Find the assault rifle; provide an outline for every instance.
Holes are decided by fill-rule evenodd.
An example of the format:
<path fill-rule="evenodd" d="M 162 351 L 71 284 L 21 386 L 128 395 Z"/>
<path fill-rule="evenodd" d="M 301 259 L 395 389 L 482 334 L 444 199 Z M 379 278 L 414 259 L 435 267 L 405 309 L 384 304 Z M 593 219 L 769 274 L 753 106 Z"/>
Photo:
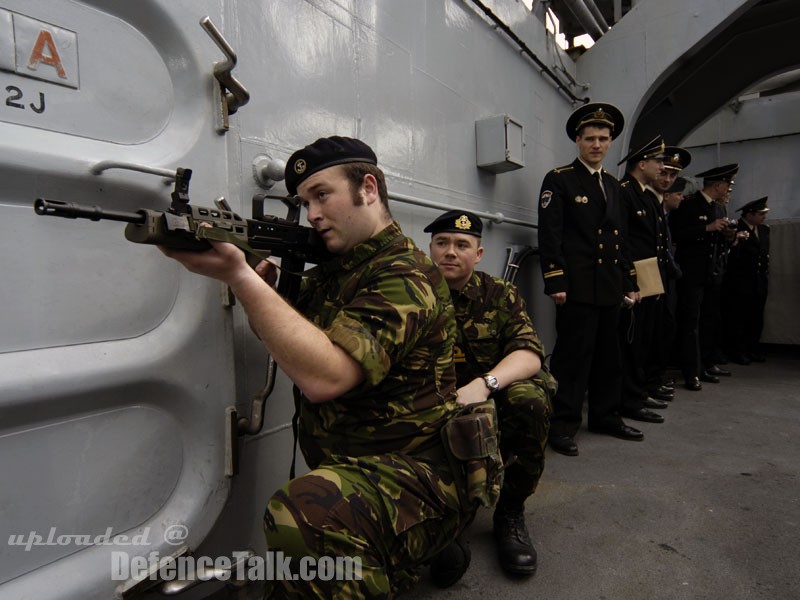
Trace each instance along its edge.
<path fill-rule="evenodd" d="M 170 208 L 165 211 L 142 209 L 135 212 L 122 212 L 103 209 L 99 207 L 37 198 L 33 206 L 37 214 L 75 219 L 82 218 L 95 221 L 106 220 L 126 222 L 125 237 L 131 242 L 160 245 L 171 248 L 199 251 L 208 250 L 211 246 L 208 240 L 226 241 L 236 245 L 247 253 L 261 259 L 271 256 L 281 257 L 281 272 L 276 291 L 292 304 L 297 299 L 304 263 L 318 264 L 333 258 L 320 238 L 312 228 L 299 225 L 300 206 L 296 199 L 258 194 L 252 200 L 252 218 L 245 220 L 231 210 L 223 198 L 215 202 L 215 209 L 190 205 L 189 193 L 190 169 L 178 168 L 175 175 L 175 184 Z M 253 401 L 250 416 L 237 418 L 239 434 L 256 434 L 262 429 L 264 418 L 264 405 L 274 386 L 277 364 L 270 355 L 265 386 Z M 288 208 L 287 219 L 264 214 L 264 201 L 268 198 L 280 199 Z M 208 223 L 212 227 L 200 227 L 202 222 Z"/>
<path fill-rule="evenodd" d="M 236 245 L 247 253 L 262 259 L 271 256 L 282 257 L 281 271 L 288 274 L 301 272 L 305 263 L 317 264 L 332 258 L 323 242 L 312 228 L 299 225 L 300 205 L 294 198 L 279 197 L 288 207 L 287 219 L 264 214 L 264 202 L 267 196 L 259 193 L 252 200 L 252 219 L 244 219 L 232 211 L 224 199 L 216 200 L 214 209 L 190 204 L 189 193 L 190 169 L 178 168 L 175 177 L 175 184 L 170 207 L 164 211 L 141 209 L 135 212 L 124 212 L 103 209 L 99 207 L 39 198 L 35 200 L 34 209 L 37 214 L 75 219 L 82 218 L 95 221 L 108 220 L 126 222 L 125 237 L 131 242 L 158 245 L 176 249 L 202 251 L 210 248 L 209 240 L 227 241 Z M 280 278 L 297 280 L 279 282 L 278 291 L 290 300 L 294 295 L 300 278 Z M 212 227 L 200 227 L 202 222 L 208 223 Z"/>

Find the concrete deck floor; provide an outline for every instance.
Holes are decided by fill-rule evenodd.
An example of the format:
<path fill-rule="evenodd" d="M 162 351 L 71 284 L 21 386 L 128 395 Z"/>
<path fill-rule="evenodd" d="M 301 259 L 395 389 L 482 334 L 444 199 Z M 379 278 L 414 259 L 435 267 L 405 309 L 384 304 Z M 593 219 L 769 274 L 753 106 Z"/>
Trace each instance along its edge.
<path fill-rule="evenodd" d="M 497 564 L 491 530 L 491 512 L 482 509 L 467 534 L 472 550 L 472 564 L 463 578 L 450 589 L 440 590 L 424 580 L 405 597 L 428 599 L 546 599 L 551 600 L 604 599 L 800 599 L 800 353 L 797 348 L 768 347 L 768 362 L 746 366 L 727 365 L 734 375 L 717 385 L 704 383 L 702 392 L 691 392 L 677 385 L 675 399 L 664 412 L 665 424 L 627 422 L 645 431 L 644 442 L 628 442 L 582 430 L 576 438 L 581 456 L 567 457 L 548 450 L 546 469 L 536 494 L 526 504 L 526 518 L 538 552 L 539 568 L 534 578 L 513 580 L 505 576 Z"/>

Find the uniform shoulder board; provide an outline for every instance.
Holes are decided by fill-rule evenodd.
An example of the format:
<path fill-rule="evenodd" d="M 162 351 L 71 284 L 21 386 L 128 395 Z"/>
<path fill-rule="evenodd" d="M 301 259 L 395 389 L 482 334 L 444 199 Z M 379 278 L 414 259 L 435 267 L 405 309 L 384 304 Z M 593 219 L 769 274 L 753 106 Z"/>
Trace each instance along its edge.
<path fill-rule="evenodd" d="M 626 188 L 629 184 L 630 183 L 627 179 L 626 181 L 620 183 L 621 187 Z"/>
<path fill-rule="evenodd" d="M 571 165 L 564 165 L 566 166 L 558 167 L 553 169 L 553 173 L 558 174 L 564 171 L 573 170 L 575 166 Z"/>

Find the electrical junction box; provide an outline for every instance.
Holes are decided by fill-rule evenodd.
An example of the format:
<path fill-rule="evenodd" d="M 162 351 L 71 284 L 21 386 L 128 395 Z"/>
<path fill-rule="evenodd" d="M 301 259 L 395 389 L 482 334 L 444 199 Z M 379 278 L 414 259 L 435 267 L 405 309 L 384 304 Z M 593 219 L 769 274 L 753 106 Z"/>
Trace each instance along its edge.
<path fill-rule="evenodd" d="M 493 173 L 501 173 L 525 167 L 523 150 L 524 144 L 523 125 L 508 115 L 500 115 L 493 117 L 476 121 L 476 134 L 477 166 Z"/>

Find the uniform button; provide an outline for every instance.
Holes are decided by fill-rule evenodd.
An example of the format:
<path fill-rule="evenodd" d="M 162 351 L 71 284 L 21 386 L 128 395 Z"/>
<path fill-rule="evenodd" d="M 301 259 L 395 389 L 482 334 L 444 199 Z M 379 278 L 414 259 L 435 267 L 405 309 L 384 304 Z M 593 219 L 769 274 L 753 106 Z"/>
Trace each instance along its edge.
<path fill-rule="evenodd" d="M 602 235 L 602 229 L 598 229 L 598 235 Z"/>
<path fill-rule="evenodd" d="M 603 263 L 603 259 L 601 258 L 600 258 L 597 260 L 598 264 L 602 264 Z"/>
<path fill-rule="evenodd" d="M 602 243 L 598 245 L 598 248 L 602 250 L 604 247 Z"/>
<path fill-rule="evenodd" d="M 615 247 L 616 250 L 620 250 L 618 249 L 620 248 L 618 244 L 616 244 Z"/>
<path fill-rule="evenodd" d="M 617 231 L 615 228 L 614 233 L 615 236 L 618 235 L 619 231 L 618 233 L 618 229 Z"/>
<path fill-rule="evenodd" d="M 618 260 L 616 259 L 614 259 L 614 264 L 617 264 L 618 262 Z"/>

